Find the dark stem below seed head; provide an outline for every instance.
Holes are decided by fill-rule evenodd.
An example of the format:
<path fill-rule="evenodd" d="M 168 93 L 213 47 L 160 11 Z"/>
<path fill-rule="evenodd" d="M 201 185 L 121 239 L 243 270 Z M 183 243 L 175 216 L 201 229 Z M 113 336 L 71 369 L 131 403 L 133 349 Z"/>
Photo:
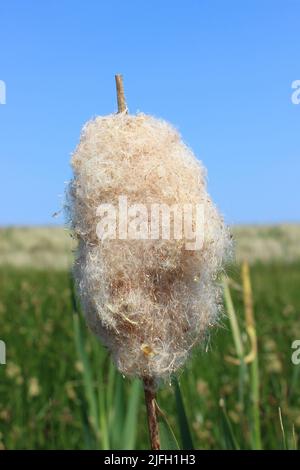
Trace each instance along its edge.
<path fill-rule="evenodd" d="M 150 441 L 152 450 L 160 450 L 160 446 L 159 431 L 157 417 L 157 407 L 156 403 L 155 382 L 152 378 L 148 377 L 143 377 L 143 383 L 145 396 L 145 400 L 147 412 L 149 433 Z M 122 75 L 118 74 L 115 76 L 117 95 L 118 113 L 126 112 L 128 111 L 125 98 L 123 83 L 123 79 Z"/>
<path fill-rule="evenodd" d="M 159 431 L 157 417 L 156 395 L 155 390 L 155 383 L 152 378 L 145 377 L 143 380 L 146 408 L 147 410 L 148 424 L 150 441 L 152 450 L 160 450 L 160 446 Z"/>

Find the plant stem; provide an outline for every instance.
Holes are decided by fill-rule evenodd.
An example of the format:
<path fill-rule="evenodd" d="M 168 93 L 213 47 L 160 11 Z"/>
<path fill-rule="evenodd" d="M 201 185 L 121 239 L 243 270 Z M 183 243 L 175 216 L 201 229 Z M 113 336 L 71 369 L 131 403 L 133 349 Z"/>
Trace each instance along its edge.
<path fill-rule="evenodd" d="M 247 331 L 249 336 L 252 335 L 255 353 L 255 356 L 250 366 L 251 388 L 251 398 L 253 421 L 253 428 L 252 432 L 253 448 L 261 451 L 262 447 L 260 421 L 260 410 L 259 406 L 260 402 L 260 389 L 259 370 L 257 348 L 257 338 L 255 325 L 252 290 L 248 263 L 245 260 L 242 265 L 243 296 L 244 300 L 246 324 Z"/>
<path fill-rule="evenodd" d="M 117 93 L 118 113 L 127 112 L 127 108 L 124 91 L 123 83 L 123 79 L 122 75 L 118 74 L 116 76 L 115 74 L 116 87 Z"/>
<path fill-rule="evenodd" d="M 147 412 L 149 433 L 150 441 L 152 450 L 160 450 L 160 444 L 158 424 L 157 417 L 156 409 L 155 392 L 155 384 L 153 378 L 143 378 L 144 391 L 145 395 L 145 400 Z"/>
<path fill-rule="evenodd" d="M 149 433 L 151 446 L 151 450 L 160 450 L 160 444 L 158 424 L 157 417 L 156 409 L 155 390 L 155 383 L 153 379 L 148 377 L 143 377 L 143 383 L 145 396 L 145 400 L 147 412 Z M 118 113 L 127 112 L 127 108 L 124 91 L 123 83 L 123 79 L 122 75 L 118 74 L 115 76 L 117 95 Z"/>
<path fill-rule="evenodd" d="M 228 281 L 225 277 L 223 278 L 224 296 L 227 311 L 229 318 L 231 328 L 236 351 L 239 359 L 239 400 L 242 407 L 242 414 L 244 409 L 244 391 L 247 373 L 247 369 L 244 360 L 244 348 L 241 333 L 238 322 L 230 291 Z"/>
<path fill-rule="evenodd" d="M 148 418 L 149 431 L 151 443 L 152 450 L 160 449 L 157 418 L 156 413 L 155 391 L 154 382 L 151 378 L 144 378 L 143 380 Z M 115 77 L 117 96 L 118 109 L 118 113 L 127 113 L 128 111 L 124 92 L 123 79 L 122 75 L 118 74 Z M 135 402 L 136 401 L 132 401 L 132 405 L 136 410 Z M 128 416 L 128 418 L 133 415 L 131 412 Z M 131 426 L 131 422 L 130 418 L 128 422 Z M 135 444 L 133 442 L 131 445 Z"/>

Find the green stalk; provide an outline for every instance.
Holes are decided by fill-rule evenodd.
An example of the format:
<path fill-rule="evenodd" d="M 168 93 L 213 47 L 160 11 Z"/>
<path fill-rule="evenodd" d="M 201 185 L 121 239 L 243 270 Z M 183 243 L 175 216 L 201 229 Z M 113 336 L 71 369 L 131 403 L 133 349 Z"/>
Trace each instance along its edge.
<path fill-rule="evenodd" d="M 240 362 L 239 369 L 239 400 L 242 406 L 242 411 L 244 408 L 244 385 L 246 378 L 247 370 L 246 365 L 244 361 L 244 349 L 240 329 L 238 323 L 237 318 L 232 299 L 227 279 L 223 276 L 223 281 L 224 297 L 226 308 L 228 314 L 234 343 L 237 355 Z"/>
<path fill-rule="evenodd" d="M 94 388 L 92 370 L 88 355 L 85 348 L 84 340 L 81 328 L 79 312 L 77 306 L 77 305 L 72 276 L 70 274 L 70 284 L 71 298 L 73 310 L 73 320 L 75 343 L 76 348 L 78 356 L 82 364 L 83 368 L 82 375 L 83 373 L 83 383 L 84 389 L 89 411 L 89 422 L 95 434 L 97 441 L 99 438 L 98 415 L 98 411 L 97 400 Z"/>
<path fill-rule="evenodd" d="M 247 332 L 250 337 L 254 354 L 254 357 L 250 365 L 251 396 L 251 400 L 252 420 L 253 424 L 252 429 L 252 445 L 253 449 L 258 450 L 262 449 L 261 435 L 260 416 L 259 404 L 260 400 L 260 389 L 259 370 L 257 348 L 257 339 L 253 307 L 253 300 L 250 276 L 248 263 L 244 261 L 242 267 L 243 295 L 244 299 L 245 315 Z"/>
<path fill-rule="evenodd" d="M 251 392 L 252 398 L 252 404 L 253 428 L 252 434 L 253 448 L 255 450 L 262 450 L 261 434 L 260 423 L 260 418 L 259 403 L 260 399 L 259 388 L 259 375 L 258 360 L 256 356 L 250 367 Z"/>
<path fill-rule="evenodd" d="M 104 386 L 104 382 L 102 374 L 101 369 L 99 369 L 98 374 L 98 384 L 99 382 L 98 391 L 99 414 L 99 431 L 101 439 L 101 450 L 110 450 L 109 433 L 108 424 L 108 420 L 105 395 Z"/>

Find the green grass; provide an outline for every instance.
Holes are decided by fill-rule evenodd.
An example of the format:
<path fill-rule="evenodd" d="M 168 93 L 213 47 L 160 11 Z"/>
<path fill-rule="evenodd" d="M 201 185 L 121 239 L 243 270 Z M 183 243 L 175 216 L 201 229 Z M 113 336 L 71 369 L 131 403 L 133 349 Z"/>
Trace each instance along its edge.
<path fill-rule="evenodd" d="M 0 366 L 0 448 L 17 449 L 148 448 L 148 440 L 143 396 L 140 384 L 123 378 L 113 367 L 107 353 L 87 330 L 82 319 L 73 308 L 68 271 L 5 267 L 0 268 L 0 338 L 6 342 L 8 364 Z M 253 429 L 255 417 L 251 400 L 252 380 L 251 369 L 241 377 L 241 367 L 228 362 L 225 357 L 237 357 L 229 320 L 224 316 L 220 328 L 212 333 L 205 348 L 195 352 L 184 371 L 179 374 L 181 396 L 176 395 L 177 388 L 167 384 L 159 391 L 158 402 L 165 416 L 161 423 L 164 440 L 168 446 L 188 446 L 187 439 L 191 439 L 195 448 L 210 449 L 237 448 L 254 448 Z M 300 367 L 291 363 L 291 342 L 300 338 L 300 263 L 274 264 L 253 264 L 251 273 L 258 344 L 259 390 L 260 395 L 259 416 L 263 449 L 293 448 L 300 432 Z M 240 267 L 232 265 L 227 272 L 236 283 L 229 285 L 245 354 L 249 352 L 250 347 L 246 339 L 243 301 L 241 289 Z M 192 436 L 182 435 L 178 424 L 181 420 L 181 430 L 187 425 Z M 176 441 L 171 437 L 174 431 Z"/>

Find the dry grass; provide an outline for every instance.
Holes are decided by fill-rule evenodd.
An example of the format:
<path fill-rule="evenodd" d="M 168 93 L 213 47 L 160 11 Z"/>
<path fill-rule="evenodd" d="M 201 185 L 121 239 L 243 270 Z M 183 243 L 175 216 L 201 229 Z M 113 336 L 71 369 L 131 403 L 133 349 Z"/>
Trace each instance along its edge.
<path fill-rule="evenodd" d="M 57 269 L 65 269 L 70 266 L 72 259 L 72 248 L 73 242 L 68 232 L 62 227 L 14 227 L 0 228 L 0 265 L 10 265 L 16 267 L 27 267 Z"/>
<path fill-rule="evenodd" d="M 11 265 L 17 267 L 28 267 L 56 269 L 66 269 L 71 265 L 72 257 L 72 250 L 74 243 L 67 230 L 61 227 L 15 227 L 0 228 L 0 265 Z M 235 244 L 236 259 L 239 263 L 242 259 L 246 259 L 251 263 L 258 261 L 264 262 L 279 261 L 288 263 L 300 260 L 300 224 L 283 225 L 247 226 L 236 226 L 232 228 Z"/>
<path fill-rule="evenodd" d="M 252 263 L 256 261 L 266 262 L 277 261 L 290 263 L 300 259 L 300 224 L 281 224 L 283 225 L 246 226 L 237 226 L 233 228 L 233 232 L 236 243 L 236 255 L 237 261 L 245 259 Z"/>

